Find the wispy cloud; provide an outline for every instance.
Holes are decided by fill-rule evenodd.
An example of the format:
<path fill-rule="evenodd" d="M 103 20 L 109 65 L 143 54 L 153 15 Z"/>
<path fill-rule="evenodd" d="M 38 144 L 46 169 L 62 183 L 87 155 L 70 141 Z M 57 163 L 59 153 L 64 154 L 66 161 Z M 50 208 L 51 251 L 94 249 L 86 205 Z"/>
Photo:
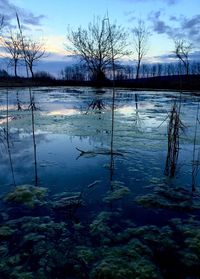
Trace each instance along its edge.
<path fill-rule="evenodd" d="M 158 60 L 158 57 L 161 61 L 168 62 L 176 62 L 177 60 L 177 58 L 175 54 L 173 53 L 169 54 L 165 54 L 158 56 L 154 56 L 155 60 L 157 58 Z M 200 60 L 200 51 L 194 51 L 190 53 L 189 58 L 191 61 L 195 61 L 199 62 Z"/>
<path fill-rule="evenodd" d="M 0 12 L 4 17 L 4 24 L 10 27 L 14 27 L 13 26 L 12 20 L 16 18 L 16 12 L 18 13 L 23 24 L 23 25 L 30 26 L 40 26 L 41 24 L 42 19 L 46 18 L 45 17 L 44 15 L 34 15 L 33 13 L 23 9 L 19 7 L 14 4 L 9 0 L 0 0 Z"/>
<path fill-rule="evenodd" d="M 172 15 L 167 18 L 168 19 L 162 19 L 164 18 L 162 15 L 161 11 L 155 11 L 150 13 L 148 18 L 152 25 L 152 30 L 158 34 L 166 34 L 169 38 L 173 39 L 174 38 L 178 38 L 190 40 L 194 45 L 198 45 L 200 42 L 200 32 L 199 34 L 200 26 L 200 14 L 195 15 L 191 17 L 187 17 L 183 15 L 178 16 L 176 15 Z"/>

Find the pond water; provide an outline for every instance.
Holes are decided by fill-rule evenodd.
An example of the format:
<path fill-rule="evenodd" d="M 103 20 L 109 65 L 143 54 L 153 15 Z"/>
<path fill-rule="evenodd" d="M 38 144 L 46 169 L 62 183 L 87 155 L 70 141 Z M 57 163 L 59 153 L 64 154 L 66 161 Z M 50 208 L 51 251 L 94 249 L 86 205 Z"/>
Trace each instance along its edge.
<path fill-rule="evenodd" d="M 200 278 L 200 227 L 199 212 L 200 206 L 199 183 L 199 151 L 200 146 L 199 99 L 198 94 L 163 91 L 137 91 L 122 89 L 115 89 L 114 129 L 112 134 L 112 89 L 95 90 L 94 88 L 68 87 L 59 88 L 7 89 L 0 89 L 0 193 L 1 197 L 0 230 L 0 278 Z"/>

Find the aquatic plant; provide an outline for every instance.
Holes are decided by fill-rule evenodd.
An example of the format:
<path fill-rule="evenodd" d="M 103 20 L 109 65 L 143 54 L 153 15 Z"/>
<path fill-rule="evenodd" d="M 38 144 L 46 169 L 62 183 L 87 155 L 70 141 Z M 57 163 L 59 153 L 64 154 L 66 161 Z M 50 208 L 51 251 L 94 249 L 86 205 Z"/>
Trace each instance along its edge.
<path fill-rule="evenodd" d="M 193 210 L 200 209 L 200 196 L 197 192 L 195 195 L 192 195 L 190 191 L 189 191 L 185 188 L 181 187 L 169 186 L 163 184 L 163 185 L 159 186 L 155 188 L 153 193 L 152 194 L 148 194 L 136 197 L 135 201 L 139 204 L 146 207 L 151 208 L 152 207 L 159 208 L 164 208 L 168 209 L 189 211 Z"/>
<path fill-rule="evenodd" d="M 91 273 L 91 278 L 108 279 L 115 279 L 113 278 L 121 279 L 125 278 L 129 279 L 134 278 L 143 279 L 158 278 L 162 278 L 158 270 L 147 255 L 144 254 L 146 246 L 142 245 L 139 241 L 135 240 L 126 245 L 120 247 L 106 248 L 102 250 L 103 259 L 98 262 L 93 269 Z"/>
<path fill-rule="evenodd" d="M 109 203 L 118 200 L 122 199 L 124 197 L 130 193 L 130 191 L 128 187 L 124 186 L 124 183 L 120 181 L 111 181 L 111 190 L 108 191 L 106 196 L 103 199 L 104 202 Z"/>
<path fill-rule="evenodd" d="M 110 223 L 112 219 L 112 218 L 116 217 L 117 213 L 112 213 L 104 211 L 97 215 L 97 216 L 90 225 L 90 231 L 91 235 L 97 237 L 98 239 L 98 243 L 99 241 L 102 243 L 107 244 L 111 242 L 114 238 L 114 235 L 110 227 Z"/>
<path fill-rule="evenodd" d="M 166 161 L 165 166 L 165 174 L 170 177 L 174 177 L 175 175 L 178 160 L 179 152 L 179 143 L 180 131 L 184 126 L 180 118 L 181 99 L 180 98 L 178 106 L 175 101 L 174 103 L 169 116 L 169 121 L 167 130 L 168 138 L 168 145 Z"/>
<path fill-rule="evenodd" d="M 7 225 L 4 225 L 0 226 L 0 240 L 4 240 L 8 238 L 14 234 L 15 232 L 15 230 L 14 230 Z"/>
<path fill-rule="evenodd" d="M 41 187 L 35 187 L 31 185 L 23 185 L 19 186 L 16 186 L 14 190 L 5 195 L 4 200 L 4 201 L 8 202 L 12 202 L 19 203 L 31 208 L 36 206 L 37 205 L 41 205 L 45 204 L 45 198 L 47 190 L 48 189 Z"/>

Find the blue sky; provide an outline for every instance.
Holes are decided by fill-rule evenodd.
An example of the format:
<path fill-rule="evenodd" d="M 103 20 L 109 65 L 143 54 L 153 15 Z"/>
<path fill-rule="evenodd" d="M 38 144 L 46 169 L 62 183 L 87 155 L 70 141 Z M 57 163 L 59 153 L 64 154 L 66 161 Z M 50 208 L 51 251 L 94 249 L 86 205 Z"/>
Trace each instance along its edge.
<path fill-rule="evenodd" d="M 172 52 L 174 47 L 173 38 L 176 37 L 183 38 L 192 42 L 194 47 L 192 51 L 198 54 L 200 43 L 200 15 L 199 0 L 55 0 L 0 0 L 0 9 L 1 13 L 7 16 L 7 21 L 10 25 L 14 24 L 14 10 L 17 10 L 21 18 L 29 33 L 32 32 L 36 36 L 42 37 L 46 44 L 46 48 L 49 52 L 48 60 L 52 61 L 65 59 L 66 52 L 65 48 L 67 28 L 69 24 L 72 28 L 76 28 L 80 25 L 86 27 L 89 22 L 92 21 L 94 16 L 98 16 L 103 17 L 108 12 L 111 21 L 117 21 L 117 24 L 121 25 L 127 29 L 131 35 L 131 30 L 136 24 L 139 18 L 143 19 L 148 27 L 151 33 L 147 58 L 150 61 L 160 61 L 165 58 Z M 130 43 L 133 37 L 130 36 Z"/>

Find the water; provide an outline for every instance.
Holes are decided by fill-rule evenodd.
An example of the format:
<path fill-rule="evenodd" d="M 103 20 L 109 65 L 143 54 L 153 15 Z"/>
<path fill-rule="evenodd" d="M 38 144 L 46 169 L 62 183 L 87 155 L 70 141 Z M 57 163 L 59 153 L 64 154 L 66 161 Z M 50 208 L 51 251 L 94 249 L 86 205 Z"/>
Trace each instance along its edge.
<path fill-rule="evenodd" d="M 199 134 L 199 122 L 196 123 L 199 98 L 190 92 L 184 93 L 164 91 L 134 91 L 123 89 L 116 89 L 114 133 L 113 138 L 114 155 L 111 154 L 111 125 L 112 89 L 105 89 L 100 91 L 90 88 L 33 88 L 31 92 L 36 108 L 33 112 L 34 124 L 30 107 L 29 89 L 12 89 L 0 91 L 0 193 L 2 197 L 2 206 L 0 236 L 3 242 L 1 247 L 3 258 L 0 268 L 1 278 L 56 278 L 200 278 L 200 272 L 197 263 L 200 258 L 198 247 L 199 210 L 200 206 L 199 193 L 199 173 L 192 177 L 192 168 L 198 170 Z M 175 165 L 175 175 L 171 177 L 167 176 L 165 171 L 168 145 L 168 128 L 173 104 L 176 103 L 181 123 L 176 140 L 179 141 L 178 159 Z M 37 171 L 38 189 L 48 190 L 47 194 L 35 193 L 35 163 Z M 178 252 L 177 259 L 166 265 L 168 254 Z M 33 127 L 34 127 L 36 147 L 34 155 L 33 140 Z M 6 135 L 8 123 L 9 147 Z M 195 191 L 192 191 L 192 181 L 195 182 Z M 195 128 L 197 133 L 194 152 Z M 70 252 L 66 252 L 66 247 L 70 247 Z M 125 264 L 130 257 L 130 265 Z M 31 246 L 37 244 L 37 249 Z M 15 248 L 13 253 L 12 242 Z M 185 269 L 180 269 L 183 264 Z"/>

